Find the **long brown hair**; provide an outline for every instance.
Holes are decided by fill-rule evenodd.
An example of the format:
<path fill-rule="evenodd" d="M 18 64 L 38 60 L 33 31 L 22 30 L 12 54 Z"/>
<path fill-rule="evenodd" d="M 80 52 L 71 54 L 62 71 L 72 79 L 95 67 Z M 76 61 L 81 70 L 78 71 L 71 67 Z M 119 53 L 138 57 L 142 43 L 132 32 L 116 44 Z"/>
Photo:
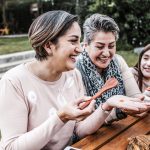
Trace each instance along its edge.
<path fill-rule="evenodd" d="M 138 85 L 140 90 L 142 91 L 142 84 L 144 76 L 143 75 L 141 69 L 140 70 L 142 55 L 143 57 L 144 53 L 148 51 L 149 49 L 150 51 L 150 44 L 149 44 L 147 45 L 146 45 L 140 54 L 139 57 L 137 64 L 134 66 L 134 68 L 138 73 Z"/>

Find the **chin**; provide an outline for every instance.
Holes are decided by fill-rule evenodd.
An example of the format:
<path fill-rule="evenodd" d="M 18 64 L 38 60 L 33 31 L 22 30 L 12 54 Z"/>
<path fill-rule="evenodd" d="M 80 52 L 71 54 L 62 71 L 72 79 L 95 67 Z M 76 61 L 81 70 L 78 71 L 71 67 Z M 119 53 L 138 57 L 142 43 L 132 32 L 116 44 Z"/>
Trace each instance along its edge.
<path fill-rule="evenodd" d="M 144 77 L 148 79 L 150 79 L 150 75 L 149 74 L 145 74 Z"/>
<path fill-rule="evenodd" d="M 96 66 L 101 69 L 104 69 L 108 67 L 109 63 L 107 64 L 97 64 Z"/>
<path fill-rule="evenodd" d="M 71 65 L 69 65 L 66 67 L 66 71 L 69 71 L 75 69 L 75 64 Z"/>
<path fill-rule="evenodd" d="M 143 73 L 143 76 L 148 79 L 150 79 L 150 73 Z"/>

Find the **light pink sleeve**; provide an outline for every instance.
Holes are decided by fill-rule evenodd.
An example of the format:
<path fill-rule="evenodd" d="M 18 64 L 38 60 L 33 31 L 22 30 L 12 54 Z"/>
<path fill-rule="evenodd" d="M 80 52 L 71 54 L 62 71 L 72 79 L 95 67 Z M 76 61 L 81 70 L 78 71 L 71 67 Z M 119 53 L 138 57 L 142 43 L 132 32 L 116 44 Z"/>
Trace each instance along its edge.
<path fill-rule="evenodd" d="M 57 115 L 54 115 L 49 118 L 43 123 L 39 126 L 28 132 L 27 133 L 28 123 L 28 108 L 27 104 L 24 99 L 24 96 L 19 89 L 12 84 L 9 80 L 5 79 L 4 79 L 0 81 L 0 126 L 2 137 L 0 147 L 3 147 L 3 149 L 8 150 L 37 150 L 42 148 L 43 147 L 50 141 L 51 137 L 55 135 L 64 125 L 64 124 L 59 118 Z"/>
<path fill-rule="evenodd" d="M 79 70 L 77 69 L 75 69 L 75 71 L 76 77 L 75 77 L 77 80 L 78 85 L 79 89 L 79 97 L 81 97 L 85 95 L 87 95 L 86 90 L 84 86 L 83 79 L 82 81 L 82 76 Z"/>
<path fill-rule="evenodd" d="M 76 133 L 79 137 L 80 138 L 84 138 L 84 137 L 93 133 L 97 131 L 103 124 L 105 120 L 108 116 L 110 114 L 105 113 L 101 108 L 101 106 L 99 106 L 91 115 L 84 120 L 77 123 L 76 124 Z"/>
<path fill-rule="evenodd" d="M 132 97 L 138 97 L 141 93 L 138 86 L 136 81 L 132 73 L 127 64 L 123 58 L 122 56 L 118 55 L 116 55 L 119 63 L 120 65 L 120 67 L 124 83 L 126 94 L 127 96 Z"/>

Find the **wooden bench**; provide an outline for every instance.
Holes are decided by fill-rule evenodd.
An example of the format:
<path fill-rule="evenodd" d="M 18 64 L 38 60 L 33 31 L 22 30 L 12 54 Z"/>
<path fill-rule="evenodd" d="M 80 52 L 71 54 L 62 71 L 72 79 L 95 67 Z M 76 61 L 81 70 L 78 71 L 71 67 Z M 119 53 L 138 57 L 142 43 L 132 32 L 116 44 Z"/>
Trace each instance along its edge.
<path fill-rule="evenodd" d="M 137 118 L 129 116 L 129 117 L 125 119 L 114 123 L 110 126 L 106 126 L 101 128 L 94 134 L 86 137 L 73 145 L 71 146 L 77 148 L 84 150 L 125 150 L 127 146 L 128 142 L 128 138 L 132 136 L 136 136 L 142 134 L 146 134 L 150 133 L 150 113 L 148 116 L 141 118 Z"/>

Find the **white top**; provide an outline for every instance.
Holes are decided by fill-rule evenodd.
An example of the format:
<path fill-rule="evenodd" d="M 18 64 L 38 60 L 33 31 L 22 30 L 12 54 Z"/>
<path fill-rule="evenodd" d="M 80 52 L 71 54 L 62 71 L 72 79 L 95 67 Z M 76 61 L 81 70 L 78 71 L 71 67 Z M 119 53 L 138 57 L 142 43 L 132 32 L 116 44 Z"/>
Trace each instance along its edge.
<path fill-rule="evenodd" d="M 135 97 L 140 94 L 141 94 L 141 93 L 134 77 L 130 69 L 124 59 L 120 55 L 116 54 L 116 57 L 118 61 L 120 69 L 122 75 L 125 88 L 126 94 L 127 96 L 131 97 Z"/>

